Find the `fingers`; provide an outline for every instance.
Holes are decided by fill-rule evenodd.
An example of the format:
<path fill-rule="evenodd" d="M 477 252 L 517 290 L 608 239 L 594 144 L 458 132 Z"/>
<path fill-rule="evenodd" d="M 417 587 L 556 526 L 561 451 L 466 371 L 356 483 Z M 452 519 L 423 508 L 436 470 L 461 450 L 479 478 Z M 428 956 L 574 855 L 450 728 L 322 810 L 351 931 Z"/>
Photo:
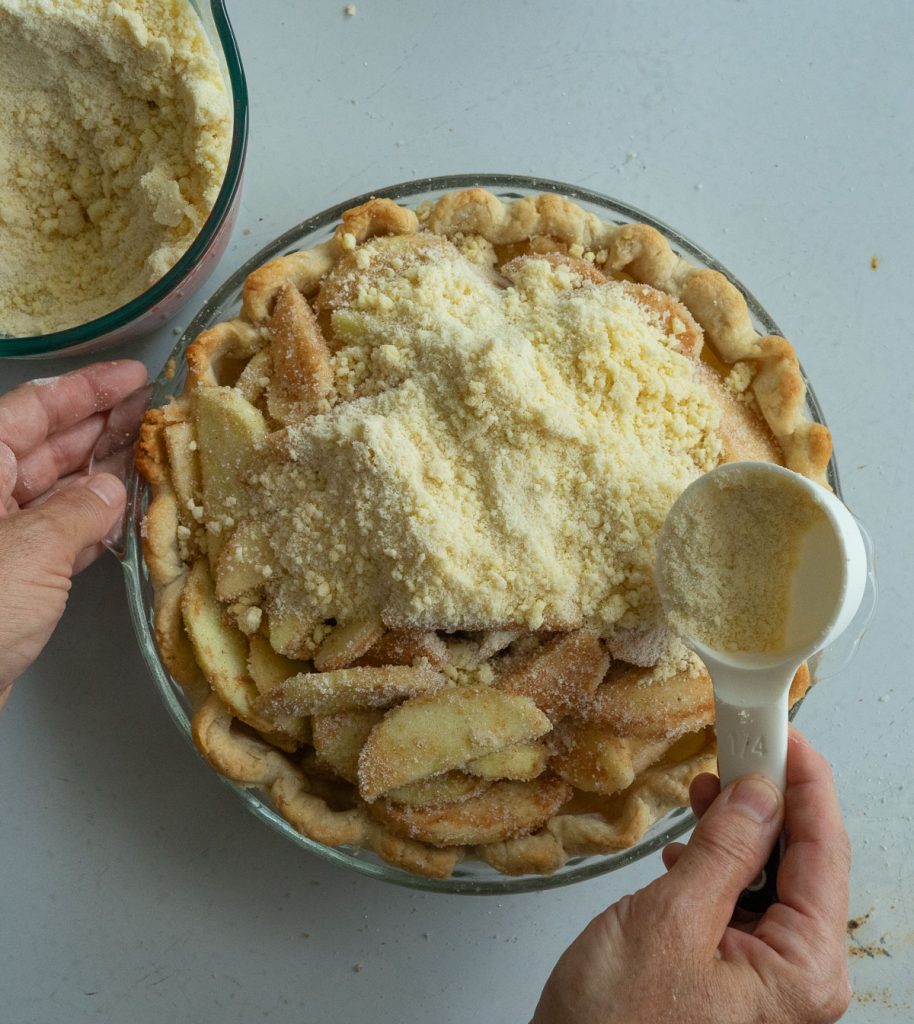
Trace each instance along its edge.
<path fill-rule="evenodd" d="M 105 427 L 105 417 L 101 414 L 94 414 L 76 424 L 49 437 L 34 450 L 19 460 L 18 478 L 12 494 L 19 504 L 23 505 L 44 493 L 55 484 L 62 475 L 75 471 L 87 465 L 92 452 Z"/>
<path fill-rule="evenodd" d="M 788 750 L 785 826 L 787 841 L 778 876 L 778 899 L 807 917 L 815 919 L 831 930 L 844 929 L 848 911 L 848 880 L 850 865 L 850 848 L 838 801 L 831 770 L 826 760 L 795 730 L 791 729 Z"/>
<path fill-rule="evenodd" d="M 0 397 L 0 441 L 7 445 L 18 458 L 34 450 L 51 435 L 68 428 L 93 414 L 109 409 L 146 382 L 146 370 L 142 363 L 130 359 L 112 362 L 98 363 L 44 382 L 29 382 Z"/>
<path fill-rule="evenodd" d="M 712 949 L 716 948 L 731 918 L 739 894 L 755 877 L 766 861 L 781 828 L 783 813 L 783 798 L 776 786 L 763 776 L 749 775 L 742 777 L 724 789 L 720 795 L 706 810 L 686 847 L 681 852 L 667 875 L 660 882 L 667 890 L 667 895 L 685 903 L 691 910 L 685 917 L 696 941 Z"/>
<path fill-rule="evenodd" d="M 672 869 L 678 861 L 682 853 L 686 849 L 686 844 L 676 842 L 672 842 L 665 847 L 662 852 L 662 859 L 665 867 L 668 871 Z"/>
<path fill-rule="evenodd" d="M 87 548 L 80 552 L 75 561 L 73 566 L 72 575 L 77 575 L 103 555 L 107 549 L 103 543 L 98 543 Z"/>
<path fill-rule="evenodd" d="M 116 476 L 122 480 L 126 480 L 128 476 L 133 457 L 132 451 L 126 450 L 95 462 L 92 475 L 109 474 Z M 85 467 L 74 472 L 64 475 L 54 482 L 49 489 L 37 497 L 21 506 L 26 509 L 37 507 L 45 503 L 51 496 L 59 491 L 72 486 L 82 486 L 89 478 Z"/>
<path fill-rule="evenodd" d="M 697 818 L 701 818 L 720 793 L 720 780 L 716 775 L 709 773 L 702 773 L 694 778 L 690 786 L 689 794 L 691 807 Z"/>
<path fill-rule="evenodd" d="M 18 469 L 17 462 L 15 455 L 7 445 L 0 441 L 0 516 L 5 511 L 10 511 L 13 491 L 16 485 Z"/>
<path fill-rule="evenodd" d="M 716 775 L 709 773 L 702 773 L 693 779 L 689 793 L 691 807 L 696 817 L 700 819 L 720 793 L 720 780 Z M 682 843 L 674 842 L 667 845 L 662 852 L 662 857 L 665 867 L 669 872 L 678 861 L 686 846 Z"/>
<path fill-rule="evenodd" d="M 690 786 L 689 794 L 691 807 L 696 817 L 700 819 L 720 793 L 720 781 L 716 775 L 709 773 L 702 773 L 694 778 Z M 674 842 L 667 845 L 662 852 L 662 859 L 667 870 L 671 870 L 687 846 L 682 843 Z"/>
<path fill-rule="evenodd" d="M 745 959 L 759 970 L 767 970 L 773 955 L 795 966 L 799 996 L 794 1000 L 817 1008 L 815 1019 L 835 1021 L 843 1014 L 850 998 L 845 947 L 850 850 L 828 764 L 799 733 L 791 729 L 788 750 L 785 814 L 786 847 L 778 873 L 778 902 L 766 912 L 750 937 L 728 932 L 720 951 L 725 960 Z"/>
<path fill-rule="evenodd" d="M 97 448 L 96 457 L 102 459 L 129 448 L 132 452 L 140 431 L 145 413 L 153 391 L 153 385 L 149 384 L 134 391 L 111 410 L 107 420 L 104 438 Z"/>
<path fill-rule="evenodd" d="M 26 670 L 45 646 L 65 609 L 73 572 L 93 557 L 97 546 L 122 516 L 126 495 L 124 485 L 114 476 L 100 473 L 50 495 L 43 503 L 0 520 L 0 560 L 3 570 L 0 592 L 0 688 L 12 682 Z"/>
<path fill-rule="evenodd" d="M 71 568 L 76 566 L 81 553 L 100 543 L 121 517 L 126 499 L 125 487 L 114 475 L 98 474 L 56 492 L 40 505 L 21 514 L 28 516 L 36 516 L 43 525 L 43 531 L 63 547 L 62 556 Z"/>

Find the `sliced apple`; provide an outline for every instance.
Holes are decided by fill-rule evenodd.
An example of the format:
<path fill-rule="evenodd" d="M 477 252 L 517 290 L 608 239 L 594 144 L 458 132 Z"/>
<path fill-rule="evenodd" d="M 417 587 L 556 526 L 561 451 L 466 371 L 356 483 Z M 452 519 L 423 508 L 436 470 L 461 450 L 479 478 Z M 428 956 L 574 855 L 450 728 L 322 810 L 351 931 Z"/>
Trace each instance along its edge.
<path fill-rule="evenodd" d="M 290 659 L 275 652 L 269 642 L 261 636 L 253 635 L 249 641 L 248 671 L 259 693 L 268 692 L 287 679 L 301 672 L 307 667 L 303 662 Z"/>
<path fill-rule="evenodd" d="M 356 782 L 360 752 L 371 731 L 383 716 L 383 711 L 371 709 L 341 712 L 327 715 L 315 715 L 312 721 L 312 742 L 319 760 L 347 781 Z"/>
<path fill-rule="evenodd" d="M 390 666 L 385 668 L 354 667 L 325 673 L 301 673 L 288 679 L 260 698 L 257 703 L 258 709 L 270 715 L 277 712 L 320 715 L 371 708 L 385 708 L 414 695 L 436 690 L 447 684 L 446 676 L 425 667 Z"/>
<path fill-rule="evenodd" d="M 187 421 L 166 424 L 163 429 L 164 442 L 168 455 L 169 467 L 172 483 L 178 503 L 182 522 L 189 526 L 193 524 L 190 508 L 199 502 L 201 489 L 194 428 L 192 423 Z"/>
<path fill-rule="evenodd" d="M 656 739 L 694 732 L 711 723 L 714 717 L 713 691 L 710 678 L 703 666 L 696 672 L 687 669 L 666 679 L 653 681 L 650 669 L 633 667 L 616 662 L 593 696 L 591 706 L 586 713 L 587 719 L 597 724 L 609 726 L 616 734 Z"/>
<path fill-rule="evenodd" d="M 230 535 L 216 561 L 215 574 L 216 596 L 223 602 L 233 601 L 243 594 L 255 591 L 262 587 L 267 577 L 266 569 L 272 570 L 271 563 L 273 552 L 265 533 L 256 520 L 247 519 L 240 523 Z"/>
<path fill-rule="evenodd" d="M 251 463 L 255 447 L 267 436 L 268 428 L 262 413 L 232 387 L 201 387 L 195 394 L 195 423 L 200 459 L 204 516 L 208 527 L 211 568 L 215 569 L 216 560 L 224 545 L 227 534 L 242 510 L 245 498 L 242 482 Z"/>
<path fill-rule="evenodd" d="M 291 282 L 286 282 L 278 291 L 269 325 L 271 338 L 272 376 L 267 398 L 267 405 L 270 415 L 279 422 L 287 424 L 300 422 L 317 410 L 322 399 L 332 388 L 333 377 L 330 362 L 330 353 L 314 313 L 303 296 Z"/>
<path fill-rule="evenodd" d="M 498 682 L 499 688 L 509 693 L 527 696 L 555 722 L 585 707 L 601 682 L 611 661 L 595 635 L 584 628 L 552 638 L 531 654 L 509 662 Z"/>
<path fill-rule="evenodd" d="M 246 400 L 253 404 L 258 402 L 269 383 L 269 377 L 272 366 L 271 351 L 267 345 L 253 356 L 244 368 L 234 386 Z"/>
<path fill-rule="evenodd" d="M 412 629 L 391 629 L 383 634 L 358 661 L 359 665 L 379 666 L 386 665 L 412 665 L 421 658 L 435 668 L 442 668 L 447 662 L 447 647 L 443 640 L 433 631 Z"/>
<path fill-rule="evenodd" d="M 314 651 L 313 636 L 319 623 L 305 618 L 290 606 L 286 607 L 274 601 L 267 606 L 267 630 L 270 644 L 276 652 L 289 658 L 306 660 L 310 659 Z"/>
<path fill-rule="evenodd" d="M 206 562 L 200 559 L 192 566 L 182 595 L 181 606 L 185 625 L 198 663 L 212 689 L 233 714 L 274 741 L 291 748 L 304 740 L 307 728 L 300 718 L 263 713 L 254 707 L 259 691 L 247 672 L 248 644 L 244 634 L 224 621 L 222 607 L 215 595 L 215 590 Z"/>
<path fill-rule="evenodd" d="M 529 698 L 505 693 L 487 687 L 461 687 L 413 698 L 392 711 L 373 730 L 362 752 L 359 769 L 359 788 L 364 799 L 371 801 L 394 789 L 451 769 L 462 767 L 474 759 L 512 744 L 539 738 L 551 729 L 550 721 Z"/>
<path fill-rule="evenodd" d="M 337 625 L 325 638 L 314 655 L 314 666 L 320 673 L 341 669 L 350 665 L 366 653 L 386 631 L 379 614 L 368 614 L 353 621 Z"/>
<path fill-rule="evenodd" d="M 257 696 L 257 690 L 247 671 L 248 646 L 245 636 L 238 630 L 225 624 L 222 607 L 216 598 L 214 587 L 206 562 L 199 559 L 191 568 L 182 597 L 182 611 L 186 628 L 198 663 L 213 690 L 234 715 L 258 729 L 267 731 L 273 728 L 273 723 L 254 711 L 253 702 Z"/>
<path fill-rule="evenodd" d="M 591 724 L 564 723 L 556 729 L 556 742 L 560 750 L 551 759 L 551 768 L 581 791 L 612 795 L 626 788 L 634 781 L 635 773 L 628 740 L 615 734 L 607 727 Z"/>
<path fill-rule="evenodd" d="M 510 779 L 521 781 L 527 781 L 540 775 L 545 769 L 548 758 L 548 751 L 543 743 L 527 742 L 512 745 L 470 761 L 466 767 L 466 771 L 474 775 L 487 780 Z"/>
<path fill-rule="evenodd" d="M 547 822 L 571 796 L 572 789 L 565 781 L 554 777 L 546 777 L 530 782 L 504 781 L 491 784 L 478 796 L 439 806 L 416 806 L 395 804 L 388 799 L 370 805 L 369 812 L 390 829 L 408 837 L 437 846 L 475 845 L 498 842 L 534 832 Z"/>
<path fill-rule="evenodd" d="M 677 741 L 666 738 L 654 739 L 640 739 L 636 737 L 621 737 L 605 726 L 567 721 L 557 727 L 554 741 L 559 750 L 550 761 L 551 768 L 581 791 L 611 796 L 630 786 L 639 773 L 669 753 Z M 685 746 L 686 755 L 692 748 Z"/>
<path fill-rule="evenodd" d="M 385 798 L 395 804 L 426 806 L 433 806 L 460 801 L 481 794 L 488 784 L 485 780 L 456 770 L 447 772 L 389 791 Z"/>

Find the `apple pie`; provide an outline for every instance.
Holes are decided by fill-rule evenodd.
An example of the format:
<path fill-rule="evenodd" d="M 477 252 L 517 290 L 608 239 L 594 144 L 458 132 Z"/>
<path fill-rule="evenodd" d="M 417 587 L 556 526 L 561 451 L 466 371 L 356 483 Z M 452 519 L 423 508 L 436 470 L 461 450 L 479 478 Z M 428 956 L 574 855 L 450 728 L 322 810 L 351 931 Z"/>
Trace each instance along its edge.
<path fill-rule="evenodd" d="M 688 264 L 650 225 L 611 225 L 553 193 L 507 201 L 478 188 L 448 194 L 415 210 L 378 198 L 345 212 L 330 242 L 272 260 L 246 278 L 240 316 L 202 332 L 186 350 L 186 383 L 180 396 L 145 415 L 136 461 L 152 492 L 143 527 L 145 558 L 155 597 L 155 633 L 162 660 L 193 702 L 193 740 L 216 770 L 245 786 L 259 787 L 294 828 L 321 844 L 362 848 L 407 871 L 445 879 L 464 856 L 476 857 L 507 875 L 554 872 L 572 858 L 627 849 L 668 812 L 687 803 L 690 779 L 715 765 L 712 689 L 704 665 L 667 629 L 652 578 L 657 536 L 668 509 L 691 480 L 724 461 L 764 460 L 783 464 L 823 484 L 832 447 L 827 429 L 804 416 L 805 384 L 789 342 L 754 332 L 743 296 L 721 273 Z M 810 685 L 805 665 L 793 680 L 793 701 Z"/>

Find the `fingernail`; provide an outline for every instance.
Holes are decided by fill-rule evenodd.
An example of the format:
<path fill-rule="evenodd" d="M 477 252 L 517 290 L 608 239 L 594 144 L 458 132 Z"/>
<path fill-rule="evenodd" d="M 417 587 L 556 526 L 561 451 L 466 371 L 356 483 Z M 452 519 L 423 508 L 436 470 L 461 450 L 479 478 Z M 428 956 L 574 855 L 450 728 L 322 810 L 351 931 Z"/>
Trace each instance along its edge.
<path fill-rule="evenodd" d="M 89 477 L 85 486 L 95 494 L 109 507 L 119 507 L 123 501 L 124 487 L 118 479 L 108 474 L 101 474 Z"/>
<path fill-rule="evenodd" d="M 811 747 L 811 744 L 807 737 L 803 734 L 791 724 L 789 727 L 789 737 L 793 742 L 807 747 Z"/>
<path fill-rule="evenodd" d="M 741 813 L 761 824 L 771 822 L 778 814 L 781 800 L 779 791 L 771 781 L 763 777 L 747 777 L 736 782 L 730 792 L 728 803 Z"/>

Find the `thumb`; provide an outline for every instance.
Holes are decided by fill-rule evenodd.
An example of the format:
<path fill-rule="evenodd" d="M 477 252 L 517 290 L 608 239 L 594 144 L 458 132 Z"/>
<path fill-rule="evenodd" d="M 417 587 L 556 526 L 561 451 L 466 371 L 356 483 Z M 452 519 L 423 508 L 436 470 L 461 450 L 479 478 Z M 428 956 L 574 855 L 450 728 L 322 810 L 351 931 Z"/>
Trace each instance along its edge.
<path fill-rule="evenodd" d="M 15 455 L 5 443 L 0 442 L 0 516 L 5 511 L 14 490 L 17 478 L 17 460 Z"/>
<path fill-rule="evenodd" d="M 80 552 L 102 541 L 122 515 L 126 497 L 125 487 L 117 477 L 103 473 L 90 476 L 54 493 L 42 504 L 24 514 L 38 518 L 47 533 L 59 546 L 72 568 Z"/>
<path fill-rule="evenodd" d="M 674 898 L 683 898 L 694 913 L 690 918 L 697 932 L 715 948 L 731 918 L 741 891 L 750 884 L 764 866 L 782 827 L 784 806 L 783 796 L 775 785 L 763 775 L 744 775 L 726 787 L 704 814 L 676 863 L 661 881 Z"/>

